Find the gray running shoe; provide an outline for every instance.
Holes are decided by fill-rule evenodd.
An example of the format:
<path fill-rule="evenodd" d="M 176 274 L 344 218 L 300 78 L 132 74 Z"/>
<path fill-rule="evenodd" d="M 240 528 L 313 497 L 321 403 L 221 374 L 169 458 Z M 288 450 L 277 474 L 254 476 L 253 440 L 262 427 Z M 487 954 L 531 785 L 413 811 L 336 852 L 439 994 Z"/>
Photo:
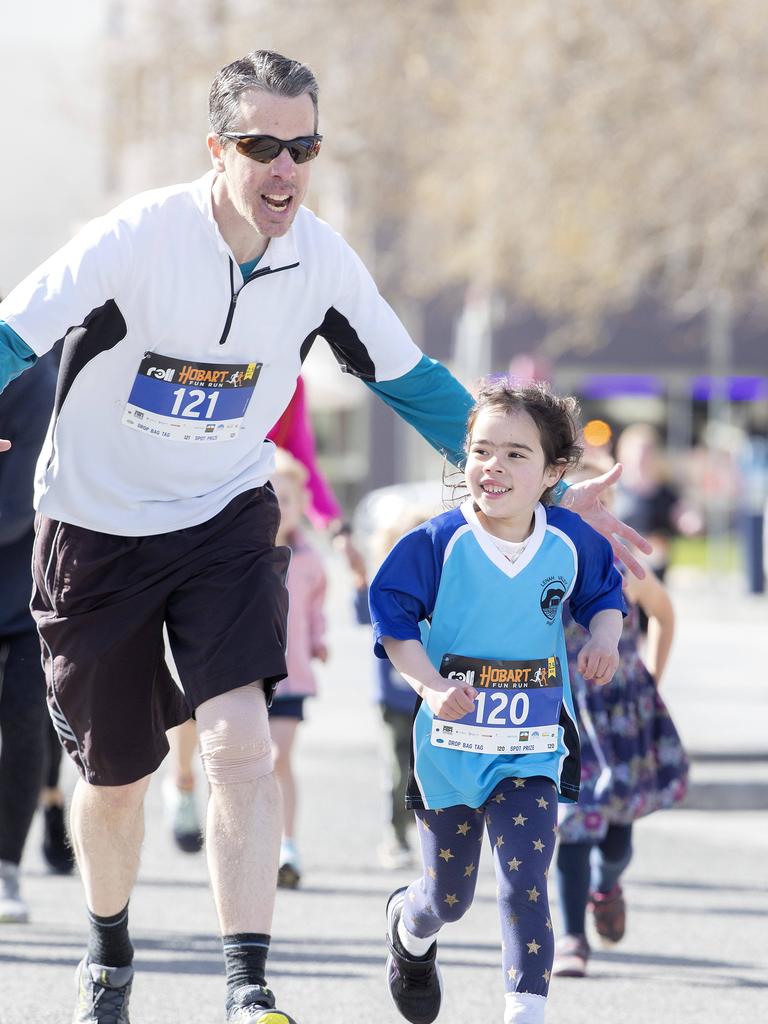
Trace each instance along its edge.
<path fill-rule="evenodd" d="M 76 972 L 77 1002 L 73 1017 L 73 1024 L 130 1024 L 129 1013 L 129 1000 L 134 972 L 131 966 L 119 968 L 107 967 L 91 963 L 86 955 L 79 965 Z"/>
<path fill-rule="evenodd" d="M 28 919 L 28 908 L 20 896 L 19 881 L 19 866 L 11 862 L 0 860 L 0 923 L 26 923 Z"/>
<path fill-rule="evenodd" d="M 274 995 L 268 987 L 257 985 L 246 985 L 236 988 L 226 1003 L 226 1024 L 296 1024 L 295 1020 L 285 1013 L 275 1008 L 275 1002 Z"/>

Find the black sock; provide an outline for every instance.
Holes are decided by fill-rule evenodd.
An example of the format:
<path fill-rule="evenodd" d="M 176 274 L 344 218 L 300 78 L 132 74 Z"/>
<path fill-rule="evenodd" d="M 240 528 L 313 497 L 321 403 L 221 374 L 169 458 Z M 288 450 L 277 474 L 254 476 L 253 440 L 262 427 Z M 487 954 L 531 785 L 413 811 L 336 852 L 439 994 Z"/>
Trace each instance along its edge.
<path fill-rule="evenodd" d="M 116 915 L 105 917 L 99 916 L 88 910 L 90 928 L 88 950 L 88 955 L 91 962 L 108 967 L 125 967 L 132 964 L 134 952 L 128 933 L 128 903 L 125 908 Z"/>
<path fill-rule="evenodd" d="M 235 989 L 244 985 L 266 985 L 266 963 L 270 941 L 270 935 L 255 933 L 238 933 L 222 937 L 224 955 L 228 996 L 231 996 Z"/>

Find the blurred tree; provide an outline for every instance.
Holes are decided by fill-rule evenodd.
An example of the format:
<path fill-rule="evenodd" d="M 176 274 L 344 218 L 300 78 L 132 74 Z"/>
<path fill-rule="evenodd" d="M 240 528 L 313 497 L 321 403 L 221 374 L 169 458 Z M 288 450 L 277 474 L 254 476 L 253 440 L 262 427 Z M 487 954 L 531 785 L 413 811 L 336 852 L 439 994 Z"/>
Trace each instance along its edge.
<path fill-rule="evenodd" d="M 572 0 L 421 0 L 417 3 L 370 0 L 297 0 L 288 6 L 269 0 L 166 0 L 161 9 L 146 0 L 112 1 L 124 10 L 114 39 L 112 67 L 123 145 L 140 143 L 151 159 L 129 163 L 168 179 L 172 164 L 205 158 L 198 134 L 212 70 L 250 47 L 269 46 L 306 60 L 318 73 L 326 145 L 316 178 L 316 196 L 373 267 L 383 289 L 392 294 L 420 296 L 448 286 L 470 286 L 473 298 L 500 290 L 550 312 L 592 317 L 631 304 L 641 290 L 659 290 L 690 312 L 726 295 L 725 305 L 764 290 L 768 250 L 768 138 L 763 111 L 768 107 L 768 10 L 762 0 Z"/>
<path fill-rule="evenodd" d="M 641 289 L 659 288 L 689 310 L 709 305 L 714 295 L 753 296 L 765 288 L 768 247 L 768 139 L 763 112 L 768 98 L 768 10 L 760 0 L 680 0 L 672 6 L 661 0 L 572 0 L 566 5 L 553 0 L 487 0 L 481 6 L 468 0 L 457 5 L 456 39 L 462 40 L 453 130 L 437 133 L 442 149 L 419 180 L 424 210 L 434 216 L 429 234 L 450 257 L 450 272 L 466 279 L 474 266 L 491 265 L 497 282 L 544 309 L 591 313 L 632 303 Z"/>

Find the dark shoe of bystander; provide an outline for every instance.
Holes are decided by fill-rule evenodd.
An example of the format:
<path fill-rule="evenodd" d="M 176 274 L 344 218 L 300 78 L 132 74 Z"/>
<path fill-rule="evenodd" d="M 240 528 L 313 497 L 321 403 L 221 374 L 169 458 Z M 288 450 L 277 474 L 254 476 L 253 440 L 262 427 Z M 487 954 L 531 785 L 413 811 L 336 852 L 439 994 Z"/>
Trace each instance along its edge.
<path fill-rule="evenodd" d="M 608 893 L 592 892 L 587 908 L 593 913 L 595 929 L 600 937 L 606 942 L 612 944 L 618 943 L 624 936 L 626 928 L 626 905 L 621 887 L 617 883 Z"/>
<path fill-rule="evenodd" d="M 73 870 L 75 862 L 74 854 L 66 831 L 64 807 L 57 805 L 43 807 L 44 825 L 42 850 L 43 856 L 51 871 L 58 874 L 70 874 Z"/>

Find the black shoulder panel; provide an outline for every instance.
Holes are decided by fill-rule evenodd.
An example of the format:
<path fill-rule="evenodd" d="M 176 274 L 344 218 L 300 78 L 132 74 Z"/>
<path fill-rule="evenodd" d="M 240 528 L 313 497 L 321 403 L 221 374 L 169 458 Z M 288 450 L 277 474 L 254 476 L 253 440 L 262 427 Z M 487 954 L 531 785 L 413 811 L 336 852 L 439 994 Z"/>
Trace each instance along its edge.
<path fill-rule="evenodd" d="M 93 310 L 86 316 L 82 324 L 70 328 L 62 340 L 62 349 L 54 408 L 54 417 L 57 418 L 70 389 L 77 376 L 90 361 L 102 352 L 107 351 L 116 346 L 126 336 L 127 328 L 123 315 L 114 300 L 110 299 L 100 307 Z"/>
<path fill-rule="evenodd" d="M 339 311 L 332 307 L 327 312 L 323 322 L 315 333 L 325 338 L 342 370 L 350 373 L 365 381 L 376 382 L 375 367 L 367 349 L 350 323 Z"/>
<path fill-rule="evenodd" d="M 300 361 L 302 365 L 306 359 L 319 333 L 319 329 L 315 329 L 306 337 L 300 348 Z"/>

